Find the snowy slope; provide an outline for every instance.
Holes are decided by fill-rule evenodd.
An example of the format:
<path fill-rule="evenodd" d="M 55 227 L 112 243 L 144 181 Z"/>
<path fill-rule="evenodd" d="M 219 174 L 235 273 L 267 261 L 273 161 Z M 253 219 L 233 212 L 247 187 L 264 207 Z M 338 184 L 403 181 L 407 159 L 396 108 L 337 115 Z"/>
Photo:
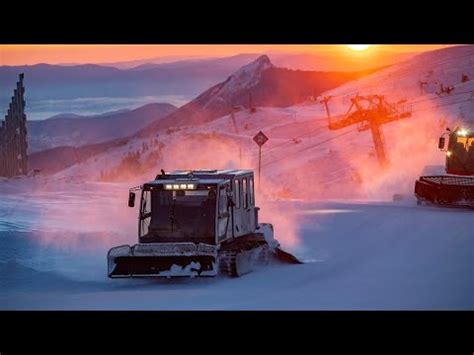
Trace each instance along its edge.
<path fill-rule="evenodd" d="M 214 279 L 150 280 L 108 279 L 106 275 L 106 252 L 111 246 L 136 242 L 135 210 L 126 207 L 127 193 L 126 186 L 111 184 L 51 184 L 41 181 L 34 184 L 34 191 L 15 194 L 19 182 L 2 187 L 0 234 L 0 309 L 199 309 L 432 309 L 474 309 L 474 248 L 472 212 L 418 206 L 412 201 L 402 203 L 366 202 L 276 202 L 265 206 L 293 223 L 298 239 L 284 243 L 288 249 L 295 251 L 311 262 L 303 265 L 272 264 L 266 268 L 236 279 L 220 276 Z M 286 241 L 281 229 L 276 230 L 276 238 Z"/>
<path fill-rule="evenodd" d="M 470 114 L 474 109 L 473 93 L 474 80 L 461 83 L 461 75 L 465 74 L 474 79 L 474 46 L 443 49 L 418 55 L 407 61 L 343 85 L 324 94 L 334 96 L 329 104 L 332 116 L 346 112 L 350 105 L 350 98 L 358 93 L 362 95 L 373 94 L 385 95 L 390 103 L 407 100 L 402 109 L 412 111 L 412 117 L 383 126 L 387 154 L 392 164 L 386 171 L 379 171 L 370 131 L 358 132 L 355 126 L 333 131 L 327 130 L 327 119 L 323 106 L 315 100 L 287 108 L 260 107 L 254 115 L 243 109 L 235 114 L 235 127 L 229 114 L 209 123 L 160 131 L 153 138 L 137 138 L 130 141 L 127 145 L 111 151 L 61 173 L 62 177 L 95 176 L 105 167 L 116 166 L 125 153 L 139 149 L 146 140 L 157 139 L 163 144 L 155 164 L 150 164 L 148 176 L 152 176 L 161 169 L 212 167 L 256 167 L 258 149 L 251 139 L 260 129 L 271 139 L 263 148 L 263 173 L 268 187 L 265 192 L 280 196 L 307 197 L 344 197 L 389 198 L 395 193 L 411 193 L 414 181 L 426 165 L 444 165 L 444 155 L 437 150 L 437 138 L 446 128 L 473 118 Z M 453 85 L 455 89 L 450 95 L 437 95 L 441 82 L 446 86 Z M 419 80 L 428 82 L 420 93 Z M 149 162 L 145 153 L 141 158 L 145 165 Z M 133 181 L 139 181 L 148 175 L 144 173 Z M 245 67 L 237 74 L 244 76 L 247 71 Z M 295 169 L 301 174 L 290 173 Z"/>
<path fill-rule="evenodd" d="M 244 66 L 231 75 L 225 80 L 207 89 L 194 99 L 169 116 L 150 125 L 141 130 L 137 136 L 142 137 L 148 137 L 155 134 L 161 130 L 179 126 L 190 126 L 209 122 L 231 112 L 232 108 L 247 108 L 255 106 L 287 107 L 302 102 L 307 97 L 321 93 L 326 90 L 337 87 L 342 84 L 368 74 L 377 69 L 355 72 L 335 72 L 301 71 L 274 67 L 267 55 L 263 55 Z"/>

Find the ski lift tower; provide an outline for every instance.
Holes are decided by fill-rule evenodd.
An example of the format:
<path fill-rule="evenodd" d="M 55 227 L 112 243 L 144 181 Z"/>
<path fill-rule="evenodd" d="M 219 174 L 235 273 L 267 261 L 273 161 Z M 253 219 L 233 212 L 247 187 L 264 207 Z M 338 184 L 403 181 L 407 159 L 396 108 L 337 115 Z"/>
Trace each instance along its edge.
<path fill-rule="evenodd" d="M 385 148 L 382 129 L 383 124 L 409 117 L 411 117 L 411 111 L 401 106 L 406 100 L 402 100 L 395 104 L 388 103 L 383 95 L 373 95 L 361 96 L 357 95 L 351 98 L 351 104 L 346 114 L 335 117 L 331 117 L 328 103 L 332 96 L 324 96 L 320 102 L 324 104 L 328 119 L 328 126 L 330 130 L 335 130 L 347 127 L 356 124 L 359 132 L 371 129 L 374 146 L 379 163 L 381 167 L 385 167 L 388 163 Z"/>

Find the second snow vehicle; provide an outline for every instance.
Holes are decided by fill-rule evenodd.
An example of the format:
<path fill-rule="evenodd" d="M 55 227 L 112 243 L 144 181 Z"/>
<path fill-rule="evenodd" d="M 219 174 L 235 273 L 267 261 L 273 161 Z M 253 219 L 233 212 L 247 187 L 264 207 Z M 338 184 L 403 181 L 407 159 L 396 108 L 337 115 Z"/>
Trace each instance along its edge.
<path fill-rule="evenodd" d="M 215 170 L 175 171 L 167 174 L 163 170 L 155 179 L 139 187 L 131 189 L 129 193 L 129 207 L 135 207 L 135 191 L 141 191 L 138 224 L 139 243 L 133 246 L 125 245 L 112 248 L 108 254 L 108 276 L 112 278 L 121 277 L 173 277 L 216 276 L 219 272 L 234 276 L 240 276 L 261 265 L 265 265 L 272 254 L 289 262 L 300 263 L 294 256 L 280 249 L 279 244 L 273 237 L 273 225 L 259 222 L 258 215 L 259 208 L 255 204 L 254 175 L 252 170 Z"/>
<path fill-rule="evenodd" d="M 474 128 L 457 128 L 453 130 L 447 129 L 447 133 L 443 134 L 439 140 L 439 149 L 446 151 L 446 161 L 445 170 L 447 174 L 442 175 L 422 176 L 416 181 L 415 188 L 415 195 L 420 205 L 423 202 L 446 206 L 474 208 Z M 448 142 L 447 149 L 445 149 L 445 135 L 448 135 Z"/>

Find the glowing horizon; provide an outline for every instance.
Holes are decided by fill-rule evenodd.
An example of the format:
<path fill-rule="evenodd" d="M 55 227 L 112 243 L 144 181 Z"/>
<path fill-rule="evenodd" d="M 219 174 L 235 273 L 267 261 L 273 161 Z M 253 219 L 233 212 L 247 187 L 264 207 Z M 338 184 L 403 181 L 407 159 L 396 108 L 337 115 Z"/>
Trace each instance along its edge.
<path fill-rule="evenodd" d="M 329 54 L 344 57 L 351 46 L 362 46 L 360 45 L 270 45 L 265 44 L 259 45 L 129 45 L 0 45 L 0 65 L 32 65 L 41 63 L 54 64 L 86 64 L 90 63 L 101 64 L 142 60 L 149 59 L 168 61 L 176 61 L 188 58 L 198 58 L 221 57 L 236 55 L 244 53 L 262 53 L 323 54 Z M 396 53 L 413 53 L 436 49 L 447 46 L 445 45 L 369 45 L 370 52 L 375 53 L 379 51 L 392 51 Z M 350 49 L 353 54 L 358 50 Z"/>
<path fill-rule="evenodd" d="M 367 45 L 347 45 L 347 47 L 353 50 L 358 51 L 363 51 L 369 48 L 371 46 Z"/>

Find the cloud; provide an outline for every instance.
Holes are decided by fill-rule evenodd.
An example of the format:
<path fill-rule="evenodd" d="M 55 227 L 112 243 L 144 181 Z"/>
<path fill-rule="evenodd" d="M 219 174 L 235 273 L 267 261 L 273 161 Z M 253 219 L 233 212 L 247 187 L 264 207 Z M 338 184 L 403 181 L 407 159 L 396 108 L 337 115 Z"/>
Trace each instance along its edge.
<path fill-rule="evenodd" d="M 127 97 L 88 97 L 69 99 L 45 100 L 27 100 L 26 112 L 28 120 L 40 120 L 64 113 L 72 113 L 80 115 L 97 115 L 107 112 L 125 109 L 134 109 L 150 103 L 169 103 L 179 107 L 188 102 L 192 98 L 186 95 L 161 95 L 157 96 Z"/>

